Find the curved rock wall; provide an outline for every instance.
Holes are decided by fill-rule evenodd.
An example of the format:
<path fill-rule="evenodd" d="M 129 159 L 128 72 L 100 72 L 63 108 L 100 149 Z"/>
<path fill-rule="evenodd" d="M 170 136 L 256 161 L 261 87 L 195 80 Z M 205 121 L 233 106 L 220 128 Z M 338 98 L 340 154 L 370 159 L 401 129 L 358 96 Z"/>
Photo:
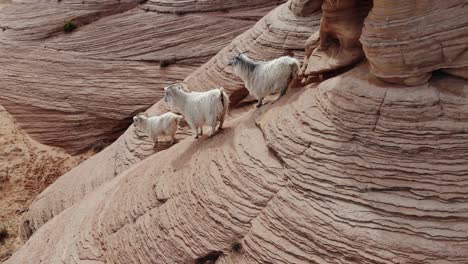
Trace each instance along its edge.
<path fill-rule="evenodd" d="M 148 108 L 162 97 L 164 86 L 182 80 L 225 46 L 235 37 L 250 28 L 255 22 L 254 14 L 259 18 L 274 7 L 275 3 L 253 11 L 250 17 L 227 13 L 198 13 L 183 15 L 146 12 L 134 1 L 87 1 L 83 4 L 65 0 L 57 2 L 15 2 L 7 4 L 0 10 L 4 16 L 0 16 L 0 27 L 5 28 L 0 33 L 0 73 L 2 80 L 0 102 L 17 120 L 21 128 L 40 142 L 64 148 L 71 153 L 81 152 L 103 141 L 110 142 L 119 136 L 129 125 L 134 114 Z M 88 22 L 69 35 L 62 32 L 65 21 L 84 16 L 92 17 Z M 172 64 L 162 68 L 162 64 Z"/>
<path fill-rule="evenodd" d="M 53 185 L 40 194 L 23 218 L 23 229 L 35 232 L 45 223 L 72 205 L 78 202 L 96 188 L 112 179 L 127 169 L 154 153 L 170 147 L 166 144 L 161 144 L 159 149 L 153 150 L 150 142 L 142 134 L 137 132 L 131 127 L 112 145 L 63 176 Z M 198 70 L 185 79 L 191 90 L 203 90 L 210 89 L 215 86 L 224 86 L 231 94 L 232 99 L 240 95 L 245 96 L 243 85 L 238 78 L 232 75 L 231 69 L 227 69 L 227 62 L 231 55 L 231 50 L 250 50 L 254 55 L 264 59 L 271 58 L 283 53 L 285 49 L 297 50 L 304 43 L 311 30 L 317 29 L 320 13 L 308 19 L 294 17 L 285 3 L 271 12 L 251 29 L 234 40 L 228 47 L 224 49 Z M 159 114 L 168 110 L 164 102 L 160 101 L 147 111 L 151 114 Z M 184 138 L 192 133 L 185 128 L 178 133 L 177 138 Z M 237 110 L 231 110 L 233 117 L 246 110 L 241 109 Z M 32 234 L 24 233 L 24 240 Z M 295 24 L 301 25 L 296 27 Z"/>
<path fill-rule="evenodd" d="M 255 109 L 244 101 L 221 133 L 209 140 L 206 136 L 194 141 L 182 130 L 176 145 L 154 154 L 149 145 L 132 127 L 111 146 L 61 178 L 38 197 L 24 219 L 23 230 L 34 232 L 27 242 L 7 263 L 100 263 L 265 263 L 464 263 L 468 257 L 468 196 L 466 192 L 468 169 L 466 155 L 468 147 L 468 87 L 465 80 L 441 74 L 435 75 L 427 84 L 411 87 L 383 82 L 373 76 L 367 63 L 362 63 L 352 70 L 318 84 L 290 90 L 279 102 Z M 268 59 L 282 54 L 298 51 L 308 36 L 317 30 L 319 12 L 304 18 L 299 10 L 304 1 L 297 0 L 279 7 L 186 79 L 187 86 L 193 90 L 205 90 L 217 85 L 225 86 L 236 103 L 245 97 L 245 90 L 226 65 L 231 55 L 247 50 L 255 58 Z M 165 104 L 159 102 L 148 111 L 155 114 L 165 111 Z M 239 251 L 234 244 L 241 244 Z"/>
<path fill-rule="evenodd" d="M 240 78 L 233 74 L 232 69 L 227 64 L 232 57 L 241 52 L 247 52 L 248 55 L 257 60 L 269 60 L 282 55 L 294 55 L 299 58 L 303 58 L 303 47 L 307 38 L 318 29 L 321 14 L 317 11 L 309 16 L 305 17 L 296 16 L 290 8 L 290 4 L 284 4 L 273 11 L 257 23 L 255 27 L 241 35 L 204 65 L 200 67 L 192 74 L 187 77 L 185 81 L 191 90 L 206 90 L 215 87 L 224 87 L 230 94 L 231 102 L 234 106 L 248 94 Z M 297 1 L 290 1 L 293 3 Z"/>
<path fill-rule="evenodd" d="M 368 13 L 372 5 L 372 1 L 368 0 L 330 0 L 326 1 L 309 1 L 315 4 L 321 2 L 322 17 L 320 23 L 320 30 L 310 36 L 306 43 L 306 57 L 302 66 L 300 74 L 305 78 L 304 83 L 308 84 L 315 81 L 316 77 L 328 72 L 332 72 L 355 64 L 364 58 L 364 54 L 359 39 L 364 20 Z"/>
<path fill-rule="evenodd" d="M 281 102 L 250 111 L 229 122 L 223 132 L 212 139 L 204 137 L 197 141 L 186 139 L 169 149 L 152 156 L 110 181 L 47 223 L 34 234 L 25 246 L 5 263 L 21 263 L 31 258 L 48 263 L 63 261 L 67 263 L 188 263 L 212 254 L 218 256 L 216 263 L 463 263 L 468 256 L 467 196 L 465 191 L 468 163 L 465 157 L 468 138 L 467 86 L 463 80 L 444 76 L 435 78 L 427 85 L 416 87 L 409 91 L 398 86 L 391 87 L 369 75 L 365 64 L 345 74 L 328 80 L 319 85 L 291 91 Z M 239 241 L 243 247 L 238 253 L 231 250 L 232 241 Z"/>
<path fill-rule="evenodd" d="M 416 85 L 424 83 L 430 78 L 432 71 L 447 68 L 451 69 L 462 68 L 458 72 L 451 70 L 449 71 L 459 76 L 467 76 L 468 56 L 468 8 L 466 0 L 436 1 L 412 1 L 374 0 L 373 8 L 366 19 L 361 38 L 365 54 L 370 64 L 370 69 L 373 74 L 389 82 L 401 83 L 409 85 Z"/>
<path fill-rule="evenodd" d="M 163 0 L 148 0 L 145 4 L 143 8 L 153 11 L 157 12 L 182 14 L 196 12 L 211 12 L 215 11 L 230 12 L 231 10 L 240 9 L 251 10 L 256 8 L 269 7 L 272 5 L 278 5 L 286 1 L 284 0 L 261 0 L 249 1 L 241 0 L 243 1 L 235 0 L 191 0 L 185 1 Z"/>

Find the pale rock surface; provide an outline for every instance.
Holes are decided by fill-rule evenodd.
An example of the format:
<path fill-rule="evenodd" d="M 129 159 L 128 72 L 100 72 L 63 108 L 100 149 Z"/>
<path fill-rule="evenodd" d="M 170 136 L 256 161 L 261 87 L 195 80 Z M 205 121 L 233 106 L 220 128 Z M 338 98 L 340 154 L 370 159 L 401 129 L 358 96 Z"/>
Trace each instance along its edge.
<path fill-rule="evenodd" d="M 157 12 L 183 14 L 197 12 L 214 12 L 218 11 L 225 12 L 230 12 L 241 9 L 244 11 L 253 10 L 260 8 L 270 7 L 273 5 L 278 5 L 286 1 L 283 0 L 257 0 L 253 1 L 249 0 L 186 0 L 182 1 L 166 0 L 148 0 L 143 7 L 145 9 Z"/>
<path fill-rule="evenodd" d="M 5 263 L 195 263 L 357 263 L 433 263 L 440 264 L 465 263 L 468 256 L 468 196 L 466 191 L 468 170 L 466 155 L 468 148 L 468 86 L 466 80 L 438 73 L 426 84 L 413 87 L 386 83 L 373 76 L 367 63 L 362 63 L 354 69 L 323 82 L 292 90 L 277 103 L 257 109 L 247 106 L 235 112 L 223 131 L 210 140 L 205 136 L 196 141 L 185 136 L 185 129 L 178 135 L 179 143 L 155 154 L 149 140 L 141 140 L 139 133 L 130 128 L 115 143 L 64 176 L 39 196 L 24 219 L 22 227 L 34 233 L 20 250 Z M 319 12 L 304 18 L 299 10 L 304 1 L 298 0 L 280 6 L 185 80 L 191 90 L 202 90 L 223 84 L 237 103 L 246 96 L 244 88 L 225 65 L 230 57 L 238 52 L 248 51 L 256 58 L 266 59 L 283 54 L 298 51 L 308 37 L 318 29 Z M 156 113 L 166 111 L 165 105 L 159 101 L 147 112 Z M 237 241 L 243 245 L 239 252 L 233 252 L 231 244 Z"/>
<path fill-rule="evenodd" d="M 302 81 L 307 84 L 315 81 L 315 77 L 325 74 L 324 73 L 336 71 L 345 67 L 353 65 L 363 59 L 364 55 L 359 39 L 364 21 L 372 5 L 372 1 L 366 0 L 337 0 L 317 1 L 308 1 L 308 5 L 321 3 L 322 16 L 320 23 L 320 30 L 310 36 L 306 43 L 306 56 L 300 74 L 306 78 Z"/>
<path fill-rule="evenodd" d="M 205 137 L 198 141 L 188 138 L 169 149 L 151 156 L 97 189 L 40 228 L 30 239 L 7 263 L 171 263 L 190 263 L 207 255 L 218 256 L 216 263 L 462 263 L 468 258 L 467 194 L 464 190 L 467 183 L 468 163 L 466 156 L 468 141 L 468 88 L 464 80 L 445 76 L 435 77 L 429 84 L 408 89 L 400 86 L 391 86 L 372 77 L 365 64 L 342 75 L 316 85 L 294 90 L 275 105 L 267 105 L 258 110 L 253 109 L 228 122 L 225 130 L 211 140 Z M 231 252 L 230 244 L 236 240 L 242 243 L 241 252 Z"/>
<path fill-rule="evenodd" d="M 434 1 L 374 0 L 372 9 L 365 21 L 365 25 L 362 32 L 361 40 L 366 56 L 369 61 L 371 73 L 389 82 L 417 85 L 427 82 L 434 70 L 443 69 L 449 69 L 448 72 L 468 79 L 468 2 L 464 0 Z"/>
<path fill-rule="evenodd" d="M 22 228 L 34 232 L 46 222 L 80 200 L 89 193 L 99 186 L 115 177 L 127 169 L 156 152 L 166 149 L 170 146 L 165 143 L 158 144 L 158 148 L 153 150 L 150 141 L 142 134 L 135 131 L 134 127 L 130 126 L 128 130 L 113 144 L 61 177 L 56 183 L 41 193 L 24 217 Z M 224 49 L 198 70 L 185 79 L 189 89 L 201 91 L 211 89 L 218 86 L 223 86 L 231 94 L 231 98 L 241 95 L 237 102 L 245 96 L 245 89 L 240 79 L 233 74 L 231 69 L 226 66 L 231 54 L 231 50 L 250 50 L 261 58 L 271 58 L 283 53 L 285 48 L 293 50 L 299 50 L 313 29 L 317 29 L 320 15 L 318 14 L 311 18 L 295 18 L 286 4 L 277 8 L 260 21 L 251 29 L 234 40 L 228 47 Z M 163 101 L 160 101 L 147 111 L 151 115 L 157 115 L 169 110 Z M 184 121 L 176 139 L 184 138 L 191 133 Z M 231 110 L 231 115 L 235 116 L 244 111 L 241 107 L 239 110 Z M 24 240 L 31 234 L 25 233 Z"/>
<path fill-rule="evenodd" d="M 257 23 L 254 27 L 241 35 L 204 65 L 200 67 L 192 74 L 188 76 L 185 80 L 191 90 L 205 90 L 211 87 L 223 86 L 230 94 L 231 101 L 234 105 L 247 96 L 248 92 L 245 88 L 241 79 L 234 74 L 232 68 L 227 66 L 232 57 L 242 52 L 246 52 L 252 58 L 258 60 L 269 60 L 284 55 L 293 55 L 301 59 L 303 58 L 305 40 L 314 32 L 318 29 L 321 15 L 318 11 L 306 17 L 296 16 L 291 9 L 291 4 L 299 1 L 292 1 L 279 7 L 274 10 Z"/>

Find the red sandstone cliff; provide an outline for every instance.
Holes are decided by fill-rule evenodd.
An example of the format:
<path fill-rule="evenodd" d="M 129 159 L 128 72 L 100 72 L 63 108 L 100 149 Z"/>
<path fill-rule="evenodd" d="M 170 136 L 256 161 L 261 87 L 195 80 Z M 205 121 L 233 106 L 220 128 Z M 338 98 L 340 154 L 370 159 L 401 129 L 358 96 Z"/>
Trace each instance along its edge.
<path fill-rule="evenodd" d="M 464 1 L 422 1 L 416 5 L 404 1 L 318 1 L 292 0 L 273 10 L 250 29 L 236 38 L 207 62 L 187 76 L 181 76 L 191 90 L 205 90 L 216 85 L 223 85 L 234 100 L 233 114 L 223 131 L 210 140 L 205 136 L 195 142 L 182 128 L 175 146 L 162 145 L 156 150 L 151 150 L 151 143 L 131 127 L 111 145 L 61 177 L 38 197 L 23 217 L 22 236 L 28 242 L 5 263 L 210 263 L 387 263 L 465 263 L 468 257 L 467 186 L 468 178 L 468 82 L 461 77 L 466 76 L 467 32 L 466 18 L 459 16 L 456 23 L 450 15 L 466 13 L 468 6 Z M 267 59 L 292 52 L 305 61 L 302 73 L 308 85 L 291 90 L 280 102 L 255 109 L 249 102 L 242 84 L 227 65 L 228 58 L 240 51 L 247 51 L 256 59 Z M 150 1 L 142 6 L 168 14 L 171 1 Z M 160 100 L 147 111 L 154 114 L 167 110 Z M 218 12 L 217 1 L 201 1 L 200 6 Z M 427 53 L 418 57 L 423 43 Z M 241 244 L 241 250 L 234 250 L 233 242 Z M 349 23 L 343 23 L 342 17 L 349 17 Z M 222 17 L 232 14 L 219 11 Z M 128 12 L 116 16 L 128 17 Z M 322 83 L 313 82 L 326 77 Z M 408 29 L 418 34 L 407 34 Z"/>

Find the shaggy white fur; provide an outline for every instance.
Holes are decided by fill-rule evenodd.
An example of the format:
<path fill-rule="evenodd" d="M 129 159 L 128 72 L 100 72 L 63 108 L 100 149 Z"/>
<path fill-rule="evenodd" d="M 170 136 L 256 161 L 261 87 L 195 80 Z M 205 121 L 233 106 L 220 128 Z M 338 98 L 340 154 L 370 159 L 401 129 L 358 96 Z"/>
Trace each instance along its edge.
<path fill-rule="evenodd" d="M 292 84 L 297 75 L 300 68 L 300 64 L 298 60 L 292 57 L 286 56 L 280 57 L 270 61 L 255 61 L 244 54 L 242 54 L 234 57 L 229 64 L 233 67 L 234 71 L 244 82 L 246 87 L 249 91 L 258 101 L 257 107 L 261 107 L 263 98 L 268 95 L 279 91 L 280 93 L 278 100 L 285 94 L 287 90 Z"/>
<path fill-rule="evenodd" d="M 168 112 L 159 116 L 154 116 L 148 117 L 145 113 L 141 113 L 133 117 L 134 122 L 134 126 L 139 129 L 146 133 L 153 141 L 155 147 L 158 141 L 158 136 L 171 136 L 171 144 L 173 144 L 178 126 L 179 122 L 183 117 L 179 115 L 175 114 L 171 112 Z"/>
<path fill-rule="evenodd" d="M 181 113 L 193 131 L 196 139 L 199 135 L 199 129 L 201 130 L 203 125 L 207 124 L 213 128 L 209 136 L 213 136 L 216 131 L 216 126 L 219 120 L 220 124 L 218 130 L 222 129 L 223 123 L 228 110 L 229 103 L 229 99 L 226 93 L 222 89 L 215 89 L 205 92 L 187 92 L 179 85 L 175 84 L 165 88 L 165 95 L 164 100 L 170 107 L 174 111 Z"/>

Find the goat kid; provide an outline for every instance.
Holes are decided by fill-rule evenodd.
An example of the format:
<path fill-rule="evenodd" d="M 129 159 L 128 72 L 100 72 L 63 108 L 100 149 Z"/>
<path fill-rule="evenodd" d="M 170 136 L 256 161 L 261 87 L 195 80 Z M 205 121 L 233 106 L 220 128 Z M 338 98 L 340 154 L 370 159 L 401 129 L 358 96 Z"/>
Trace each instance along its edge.
<path fill-rule="evenodd" d="M 158 142 L 158 136 L 171 136 L 170 144 L 172 145 L 174 142 L 176 132 L 180 121 L 183 117 L 179 115 L 175 114 L 171 112 L 168 112 L 159 116 L 154 116 L 148 117 L 147 113 L 140 113 L 133 117 L 134 126 L 140 130 L 146 133 L 154 143 L 154 148 Z"/>

